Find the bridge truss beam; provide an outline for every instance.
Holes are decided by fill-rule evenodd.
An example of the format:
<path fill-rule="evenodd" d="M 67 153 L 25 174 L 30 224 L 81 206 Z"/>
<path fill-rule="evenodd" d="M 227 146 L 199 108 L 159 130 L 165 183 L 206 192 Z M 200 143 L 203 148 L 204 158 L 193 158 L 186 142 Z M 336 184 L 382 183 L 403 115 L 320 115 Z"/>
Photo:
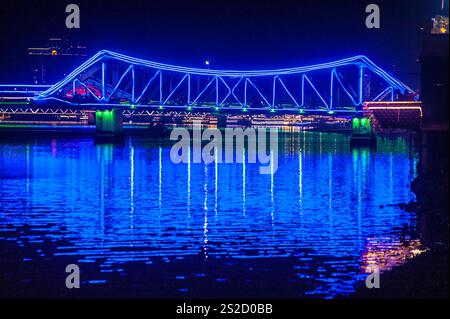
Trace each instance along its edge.
<path fill-rule="evenodd" d="M 328 63 L 296 68 L 254 71 L 212 70 L 182 67 L 152 62 L 134 58 L 109 51 L 100 51 L 61 81 L 40 94 L 36 99 L 37 102 L 55 101 L 72 105 L 92 105 L 129 108 L 144 106 L 157 106 L 161 108 L 172 106 L 189 108 L 196 107 L 209 107 L 217 110 L 225 108 L 257 109 L 275 111 L 280 109 L 304 111 L 313 110 L 322 110 L 330 112 L 352 109 L 361 109 L 364 101 L 374 101 L 411 99 L 414 93 L 410 88 L 390 75 L 364 56 L 358 56 Z"/>

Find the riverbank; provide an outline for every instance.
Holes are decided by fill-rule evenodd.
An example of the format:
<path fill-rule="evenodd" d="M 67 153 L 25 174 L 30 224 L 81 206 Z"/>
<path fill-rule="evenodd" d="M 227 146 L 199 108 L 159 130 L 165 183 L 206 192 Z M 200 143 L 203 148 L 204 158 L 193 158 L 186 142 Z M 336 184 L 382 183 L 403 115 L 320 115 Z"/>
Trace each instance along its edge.
<path fill-rule="evenodd" d="M 449 298 L 449 267 L 449 229 L 448 164 L 449 160 L 448 153 L 448 131 L 436 131 L 432 132 L 422 132 L 420 136 L 420 160 L 417 168 L 419 174 L 410 187 L 416 196 L 416 202 L 406 205 L 405 209 L 413 210 L 417 215 L 423 245 L 430 250 L 408 261 L 402 266 L 380 275 L 380 289 L 368 289 L 364 287 L 360 287 L 355 294 L 354 298 L 418 298 L 422 299 L 437 298 Z"/>
<path fill-rule="evenodd" d="M 434 247 L 433 249 L 409 261 L 404 265 L 387 272 L 380 275 L 380 289 L 369 289 L 364 286 L 359 288 L 355 293 L 354 298 L 361 299 L 412 299 L 448 299 L 449 294 L 448 289 L 448 264 L 449 260 L 448 251 L 448 247 Z"/>

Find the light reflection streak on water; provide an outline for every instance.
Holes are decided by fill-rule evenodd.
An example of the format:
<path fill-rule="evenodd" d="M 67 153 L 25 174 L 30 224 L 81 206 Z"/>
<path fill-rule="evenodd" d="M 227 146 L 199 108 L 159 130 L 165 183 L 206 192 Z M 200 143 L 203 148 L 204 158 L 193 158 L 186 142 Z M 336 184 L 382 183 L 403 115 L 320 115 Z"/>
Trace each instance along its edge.
<path fill-rule="evenodd" d="M 411 176 L 411 162 L 416 160 L 402 139 L 380 140 L 377 151 L 349 149 L 348 138 L 342 135 L 300 132 L 300 137 L 289 140 L 292 145 L 279 154 L 278 172 L 274 173 L 272 165 L 270 176 L 259 174 L 259 164 L 214 164 L 214 173 L 204 164 L 189 163 L 176 165 L 170 162 L 168 146 L 131 137 L 125 146 L 107 145 L 94 145 L 91 140 L 63 140 L 56 142 L 41 140 L 28 144 L 0 144 L 0 240 L 15 240 L 18 245 L 42 249 L 42 240 L 48 240 L 56 247 L 49 253 L 54 256 L 74 256 L 83 261 L 94 261 L 110 267 L 121 268 L 123 263 L 140 260 L 151 261 L 157 257 L 172 258 L 201 253 L 204 259 L 222 255 L 237 260 L 241 258 L 295 257 L 302 280 L 314 280 L 317 290 L 308 292 L 330 294 L 339 291 L 350 291 L 368 256 L 381 251 L 385 261 L 394 258 L 395 249 L 386 249 L 402 241 L 401 229 L 405 223 L 413 235 L 417 236 L 415 216 L 403 211 L 393 204 L 407 202 L 410 198 L 407 181 Z M 209 193 L 214 200 L 214 220 L 209 217 Z M 421 249 L 420 243 L 411 250 Z"/>
<path fill-rule="evenodd" d="M 246 214 L 246 155 L 245 148 L 243 148 L 243 154 L 242 173 L 242 208 L 243 216 L 247 215 Z"/>
<path fill-rule="evenodd" d="M 191 206 L 190 202 L 191 200 L 191 148 L 189 144 L 188 150 L 188 154 L 187 173 L 187 206 L 188 216 L 190 220 L 191 218 L 191 210 L 190 212 Z"/>
<path fill-rule="evenodd" d="M 130 144 L 130 219 L 131 239 L 130 246 L 133 246 L 134 236 L 134 160 L 135 162 L 134 153 L 134 148 L 131 142 Z"/>
<path fill-rule="evenodd" d="M 411 259 L 427 251 L 428 249 L 423 247 L 419 239 L 405 239 L 401 241 L 396 241 L 392 242 L 389 238 L 368 238 L 367 241 L 366 250 L 363 255 L 363 261 L 362 268 L 365 273 L 372 273 L 377 269 L 381 272 L 388 271 L 397 266 L 404 264 L 409 259 Z"/>
<path fill-rule="evenodd" d="M 219 178 L 218 167 L 219 163 L 218 158 L 218 152 L 216 148 L 214 151 L 215 160 L 214 163 L 214 168 L 215 172 L 214 177 L 214 204 L 215 220 L 217 223 L 218 207 L 218 194 L 219 188 L 218 190 L 219 184 Z"/>
<path fill-rule="evenodd" d="M 207 249 L 208 243 L 208 166 L 206 163 L 204 166 L 204 221 L 203 225 L 204 247 L 204 251 L 205 259 L 209 258 L 208 257 L 208 253 Z"/>
<path fill-rule="evenodd" d="M 158 156 L 159 166 L 158 173 L 159 171 L 158 178 L 158 189 L 159 191 L 158 196 L 158 200 L 159 208 L 161 211 L 162 205 L 162 169 L 163 164 L 162 153 L 162 148 L 160 145 Z"/>
<path fill-rule="evenodd" d="M 301 148 L 299 148 L 299 152 L 298 156 L 299 160 L 298 177 L 299 183 L 299 210 L 301 216 L 303 213 L 303 176 L 302 161 L 303 161 L 302 157 L 303 157 Z"/>
<path fill-rule="evenodd" d="M 273 152 L 271 149 L 270 154 L 270 189 L 271 209 L 271 215 L 272 227 L 273 229 L 274 221 L 274 212 L 275 208 L 274 199 L 274 161 Z"/>
<path fill-rule="evenodd" d="M 330 229 L 330 233 L 332 234 L 334 233 L 333 228 L 333 222 L 334 224 L 332 213 L 333 215 L 332 206 L 332 153 L 328 154 L 328 164 L 327 162 L 328 168 L 328 214 Z"/>

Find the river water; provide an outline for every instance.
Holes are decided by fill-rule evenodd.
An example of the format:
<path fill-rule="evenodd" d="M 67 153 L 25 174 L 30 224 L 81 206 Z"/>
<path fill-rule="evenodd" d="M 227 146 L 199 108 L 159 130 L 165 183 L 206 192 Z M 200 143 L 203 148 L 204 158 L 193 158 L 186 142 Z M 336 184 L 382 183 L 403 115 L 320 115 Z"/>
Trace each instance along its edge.
<path fill-rule="evenodd" d="M 91 138 L 42 138 L 0 143 L 0 241 L 4 257 L 1 266 L 2 296 L 34 297 L 69 296 L 64 285 L 64 265 L 76 263 L 81 268 L 81 288 L 75 293 L 82 297 L 98 296 L 177 297 L 310 297 L 329 298 L 350 295 L 361 285 L 375 266 L 384 271 L 400 265 L 423 250 L 415 214 L 403 210 L 397 205 L 415 200 L 409 185 L 415 176 L 418 158 L 413 142 L 407 137 L 378 138 L 377 150 L 360 148 L 350 149 L 348 136 L 343 134 L 310 132 L 292 132 L 280 138 L 278 170 L 274 174 L 259 175 L 259 164 L 173 164 L 170 159 L 170 141 L 140 137 L 127 137 L 123 145 L 96 145 Z"/>

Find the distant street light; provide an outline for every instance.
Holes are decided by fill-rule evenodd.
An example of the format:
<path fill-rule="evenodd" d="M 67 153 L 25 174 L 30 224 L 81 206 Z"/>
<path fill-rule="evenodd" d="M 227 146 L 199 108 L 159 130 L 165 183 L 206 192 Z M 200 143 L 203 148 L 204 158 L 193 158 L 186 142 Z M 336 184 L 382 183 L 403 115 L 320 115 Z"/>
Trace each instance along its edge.
<path fill-rule="evenodd" d="M 208 71 L 210 70 L 210 61 L 209 60 L 205 60 L 205 62 L 204 62 L 207 67 Z M 209 82 L 209 74 L 207 79 L 208 79 Z"/>

